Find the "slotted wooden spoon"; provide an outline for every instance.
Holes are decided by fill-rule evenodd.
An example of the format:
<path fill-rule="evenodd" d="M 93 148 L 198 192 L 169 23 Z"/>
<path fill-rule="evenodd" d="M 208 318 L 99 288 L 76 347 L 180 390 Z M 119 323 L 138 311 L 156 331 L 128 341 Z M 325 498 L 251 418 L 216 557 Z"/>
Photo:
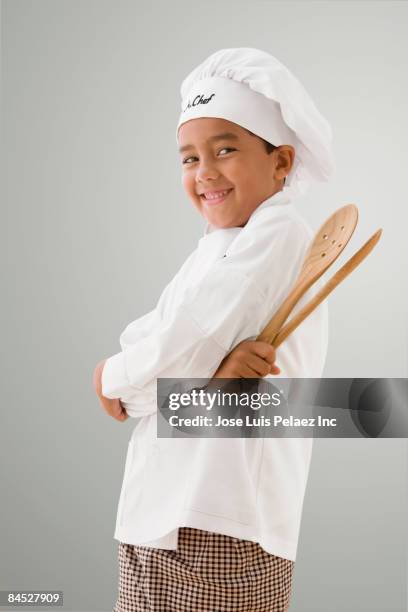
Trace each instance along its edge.
<path fill-rule="evenodd" d="M 328 269 L 341 253 L 349 241 L 354 231 L 358 221 L 358 208 L 353 204 L 348 204 L 337 210 L 325 221 L 316 234 L 305 256 L 301 270 L 293 287 L 289 294 L 278 309 L 262 332 L 256 339 L 273 344 L 277 335 L 293 309 L 304 294 L 322 275 Z"/>
<path fill-rule="evenodd" d="M 378 243 L 382 233 L 381 227 L 369 239 L 323 286 L 309 302 L 281 328 L 274 340 L 273 344 L 276 349 L 300 324 L 334 289 L 340 283 L 363 261 Z"/>

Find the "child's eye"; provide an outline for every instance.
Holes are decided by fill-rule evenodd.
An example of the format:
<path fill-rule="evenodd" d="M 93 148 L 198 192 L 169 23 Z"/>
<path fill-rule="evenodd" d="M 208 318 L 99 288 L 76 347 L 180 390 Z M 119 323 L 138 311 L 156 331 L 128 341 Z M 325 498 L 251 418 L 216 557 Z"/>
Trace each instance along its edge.
<path fill-rule="evenodd" d="M 225 147 L 221 149 L 220 152 L 224 150 L 229 151 L 234 151 L 235 149 L 227 147 Z"/>
<path fill-rule="evenodd" d="M 191 157 L 184 159 L 182 163 L 185 164 L 187 164 L 189 159 L 194 159 L 194 158 L 192 155 Z"/>
<path fill-rule="evenodd" d="M 188 160 L 194 159 L 198 159 L 196 158 L 198 157 L 192 156 L 189 157 L 184 159 L 182 163 L 185 164 L 189 163 Z M 222 147 L 224 148 L 220 149 L 219 153 L 221 153 L 221 151 L 233 151 L 237 149 L 226 147 Z"/>

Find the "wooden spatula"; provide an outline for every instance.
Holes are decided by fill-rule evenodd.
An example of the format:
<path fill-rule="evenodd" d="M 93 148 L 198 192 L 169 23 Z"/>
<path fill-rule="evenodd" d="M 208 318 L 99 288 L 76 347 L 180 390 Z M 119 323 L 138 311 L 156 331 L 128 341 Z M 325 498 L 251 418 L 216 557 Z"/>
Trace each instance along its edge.
<path fill-rule="evenodd" d="M 371 237 L 323 286 L 316 294 L 289 322 L 281 328 L 274 340 L 273 344 L 276 349 L 298 326 L 334 289 L 345 278 L 365 259 L 375 246 L 379 240 L 382 233 L 382 229 L 378 229 Z"/>
<path fill-rule="evenodd" d="M 358 221 L 358 208 L 353 204 L 348 204 L 334 212 L 319 229 L 307 252 L 299 275 L 291 291 L 262 332 L 256 339 L 275 345 L 274 340 L 293 309 L 301 298 L 314 282 L 316 282 L 341 253 L 352 236 Z"/>

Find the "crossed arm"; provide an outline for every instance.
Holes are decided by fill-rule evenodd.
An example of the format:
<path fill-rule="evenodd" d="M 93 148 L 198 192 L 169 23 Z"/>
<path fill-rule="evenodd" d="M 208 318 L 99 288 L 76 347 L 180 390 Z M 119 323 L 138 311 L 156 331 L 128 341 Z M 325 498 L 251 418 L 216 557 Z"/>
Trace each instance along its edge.
<path fill-rule="evenodd" d="M 237 345 L 221 362 L 218 368 L 212 378 L 257 378 L 265 376 L 268 374 L 280 374 L 280 369 L 274 364 L 276 356 L 274 347 L 265 342 L 244 340 Z M 119 398 L 111 399 L 102 395 L 102 372 L 106 360 L 102 360 L 97 365 L 94 371 L 93 381 L 96 393 L 99 399 L 101 405 L 108 415 L 119 421 L 123 422 L 129 417 Z"/>

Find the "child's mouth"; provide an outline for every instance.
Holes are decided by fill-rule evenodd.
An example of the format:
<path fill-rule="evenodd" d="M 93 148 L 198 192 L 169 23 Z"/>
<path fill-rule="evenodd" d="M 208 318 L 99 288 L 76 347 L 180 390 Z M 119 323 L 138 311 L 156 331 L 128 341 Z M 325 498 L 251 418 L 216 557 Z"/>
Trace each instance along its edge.
<path fill-rule="evenodd" d="M 200 196 L 203 201 L 204 201 L 206 205 L 211 206 L 224 202 L 232 190 L 232 187 L 231 189 L 220 191 L 219 194 L 214 193 L 211 197 L 206 197 L 205 193 Z"/>

